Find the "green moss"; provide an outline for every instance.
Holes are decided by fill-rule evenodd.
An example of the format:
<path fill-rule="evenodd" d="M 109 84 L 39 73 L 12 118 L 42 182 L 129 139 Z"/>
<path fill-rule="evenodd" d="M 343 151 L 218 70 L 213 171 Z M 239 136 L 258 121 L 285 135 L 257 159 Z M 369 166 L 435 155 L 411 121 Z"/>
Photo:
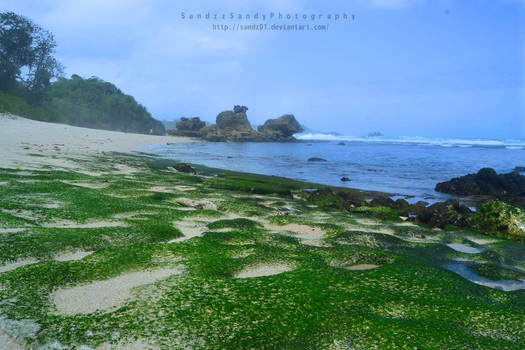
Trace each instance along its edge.
<path fill-rule="evenodd" d="M 36 183 L 21 183 L 16 181 L 25 178 L 11 170 L 0 170 L 0 179 L 9 183 L 0 189 L 0 222 L 0 228 L 31 228 L 25 231 L 2 233 L 0 237 L 0 261 L 6 262 L 34 256 L 41 261 L 0 274 L 0 305 L 2 315 L 11 320 L 33 320 L 41 327 L 35 338 L 27 339 L 30 349 L 57 341 L 67 349 L 84 345 L 95 348 L 101 344 L 151 338 L 161 349 L 191 348 L 234 349 L 258 348 L 315 349 L 343 348 L 520 349 L 525 347 L 524 316 L 525 292 L 506 293 L 474 284 L 441 267 L 451 259 L 464 256 L 445 247 L 444 242 L 462 242 L 474 233 L 467 230 L 434 231 L 419 227 L 397 226 L 392 212 L 383 208 L 358 207 L 352 216 L 382 220 L 375 226 L 352 229 L 358 223 L 342 211 L 308 211 L 303 202 L 289 197 L 289 193 L 302 186 L 267 177 L 247 176 L 245 184 L 257 184 L 284 189 L 281 198 L 252 196 L 243 184 L 238 190 L 211 187 L 198 176 L 167 172 L 160 166 L 154 170 L 142 159 L 115 154 L 98 157 L 82 166 L 108 173 L 118 163 L 142 169 L 132 175 L 110 174 L 98 177 L 66 172 L 34 171 Z M 50 295 L 54 290 L 111 278 L 124 273 L 180 265 L 182 274 L 134 289 L 122 308 L 72 316 L 56 314 Z M 471 257 L 479 262 L 478 271 L 486 276 L 509 279 L 525 253 L 523 246 L 502 239 L 481 254 Z M 293 236 L 274 234 L 262 228 L 263 219 L 278 224 L 295 223 L 323 228 L 327 234 L 318 245 L 307 245 Z M 211 220 L 202 236 L 179 242 L 166 243 L 181 234 L 172 223 L 193 218 L 201 224 L 204 218 Z M 219 210 L 182 210 L 170 200 L 178 196 L 220 202 Z M 247 268 L 272 264 L 287 265 L 291 270 L 280 274 L 250 278 L 236 278 L 237 274 Z M 81 222 L 117 221 L 127 226 L 88 228 L 51 228 L 43 225 L 62 220 Z M 178 185 L 197 187 L 195 191 L 162 195 L 146 195 L 144 190 L 156 186 L 174 187 Z M 95 252 L 81 260 L 60 262 L 52 260 L 60 251 L 89 250 Z M 98 190 L 64 184 L 58 180 L 109 184 Z M 354 264 L 376 264 L 377 269 L 352 271 L 343 268 Z M 251 219 L 227 219 L 226 214 L 253 213 Z M 18 211 L 31 211 L 36 218 L 28 220 L 13 216 Z M 242 180 L 241 174 L 224 177 L 232 186 Z M 55 208 L 45 208 L 40 205 L 54 201 L 62 204 Z M 281 216 L 285 206 L 301 209 Z M 429 238 L 418 242 L 413 235 L 423 233 Z M 273 203 L 269 208 L 257 203 L 269 201 Z M 501 264 L 511 265 L 512 269 L 500 269 Z M 371 232 L 376 228 L 391 233 Z M 130 196 L 117 199 L 114 194 Z"/>
<path fill-rule="evenodd" d="M 220 229 L 224 228 L 245 229 L 253 229 L 260 228 L 262 225 L 252 220 L 247 219 L 243 218 L 236 218 L 238 219 L 226 220 L 219 220 L 214 222 L 207 225 L 209 229 Z"/>
<path fill-rule="evenodd" d="M 350 210 L 353 214 L 354 213 L 365 215 L 368 217 L 372 217 L 384 220 L 401 221 L 398 214 L 393 209 L 386 207 L 381 206 L 375 207 L 362 206 L 360 207 L 354 208 Z"/>
<path fill-rule="evenodd" d="M 518 272 L 504 267 L 498 264 L 493 264 L 487 263 L 481 264 L 470 264 L 469 267 L 475 272 L 481 276 L 493 280 L 518 280 L 525 279 L 525 272 Z"/>

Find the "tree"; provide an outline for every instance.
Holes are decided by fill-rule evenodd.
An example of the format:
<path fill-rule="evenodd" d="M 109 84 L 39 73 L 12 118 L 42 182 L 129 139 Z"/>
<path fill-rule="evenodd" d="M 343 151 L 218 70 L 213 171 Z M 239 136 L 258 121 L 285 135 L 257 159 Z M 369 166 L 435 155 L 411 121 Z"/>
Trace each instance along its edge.
<path fill-rule="evenodd" d="M 35 24 L 29 19 L 11 12 L 0 13 L 0 91 L 11 92 L 21 87 L 31 103 L 40 100 L 43 91 L 49 87 L 52 78 L 59 77 L 62 73 L 62 66 L 53 56 L 56 44 L 53 34 Z"/>

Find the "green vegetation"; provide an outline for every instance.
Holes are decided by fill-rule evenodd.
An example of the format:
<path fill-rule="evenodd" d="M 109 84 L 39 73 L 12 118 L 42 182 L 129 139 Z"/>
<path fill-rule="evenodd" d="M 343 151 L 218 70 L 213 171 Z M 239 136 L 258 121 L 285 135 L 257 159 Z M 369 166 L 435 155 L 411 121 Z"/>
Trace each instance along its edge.
<path fill-rule="evenodd" d="M 165 134 L 165 129 L 161 122 L 153 118 L 144 106 L 136 102 L 132 96 L 124 94 L 116 86 L 95 77 L 84 79 L 75 74 L 70 79 L 62 78 L 62 67 L 53 56 L 56 45 L 52 34 L 38 26 L 28 19 L 10 12 L 0 13 L 0 111 L 42 121 L 57 122 L 86 127 L 146 134 L 152 133 L 159 135 Z"/>
<path fill-rule="evenodd" d="M 497 237 L 525 241 L 525 213 L 520 209 L 506 204 L 500 201 L 492 201 L 484 204 L 470 220 L 471 224 L 475 227 Z"/>
<path fill-rule="evenodd" d="M 473 269 L 488 278 L 513 279 L 523 276 L 525 248 L 511 241 L 495 240 L 483 245 L 484 254 L 463 254 L 446 247 L 443 243 L 483 239 L 482 235 L 472 231 L 435 230 L 399 222 L 390 211 L 381 207 L 359 208 L 352 212 L 322 209 L 301 199 L 301 192 L 314 185 L 276 178 L 227 172 L 215 177 L 217 170 L 198 167 L 195 175 L 164 171 L 173 163 L 148 158 L 119 155 L 105 155 L 77 162 L 82 170 L 99 176 L 45 169 L 38 171 L 0 169 L 0 268 L 7 264 L 26 261 L 18 267 L 0 273 L 0 331 L 25 343 L 29 349 L 59 344 L 67 349 L 93 349 L 102 344 L 122 345 L 136 342 L 165 349 L 236 349 L 259 348 L 285 349 L 394 348 L 457 349 L 521 349 L 525 347 L 525 291 L 505 292 L 474 284 L 442 267 L 458 258 L 475 259 Z M 131 297 L 116 308 L 72 315 L 61 313 L 53 301 L 53 292 L 142 271 L 161 269 L 180 266 L 182 273 L 131 289 Z M 241 273 L 260 266 L 287 266 L 284 272 L 256 277 L 239 277 Z M 177 199 L 214 202 L 219 210 L 180 207 Z M 92 252 L 81 258 L 63 261 L 58 258 L 66 252 Z M 302 233 L 275 230 L 276 224 L 309 229 Z M 117 164 L 131 168 L 134 172 L 125 174 L 118 171 Z M 272 182 L 275 190 L 268 194 L 254 193 L 254 189 L 270 190 Z M 350 270 L 355 265 L 372 267 L 364 270 Z M 199 230 L 199 235 L 183 240 L 194 230 Z"/>

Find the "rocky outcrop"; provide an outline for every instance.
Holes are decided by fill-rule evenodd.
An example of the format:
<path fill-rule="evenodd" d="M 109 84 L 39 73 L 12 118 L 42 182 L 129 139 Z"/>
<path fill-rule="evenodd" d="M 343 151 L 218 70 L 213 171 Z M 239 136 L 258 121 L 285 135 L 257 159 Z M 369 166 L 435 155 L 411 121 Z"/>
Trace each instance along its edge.
<path fill-rule="evenodd" d="M 232 131 L 245 132 L 249 132 L 253 130 L 249 122 L 245 111 L 241 108 L 236 108 L 240 112 L 230 111 L 225 111 L 218 114 L 216 118 L 216 124 L 217 128 L 226 131 L 230 130 Z"/>
<path fill-rule="evenodd" d="M 216 118 L 216 124 L 206 126 L 205 123 L 196 117 L 191 119 L 183 118 L 176 124 L 177 130 L 168 130 L 168 134 L 176 136 L 187 136 L 201 138 L 208 141 L 217 142 L 280 142 L 295 141 L 293 134 L 304 130 L 293 115 L 283 115 L 282 117 L 266 121 L 264 125 L 259 127 L 259 131 L 254 130 L 251 125 L 246 114 L 248 107 L 239 105 L 235 105 L 233 110 L 224 111 L 218 114 Z"/>
<path fill-rule="evenodd" d="M 299 123 L 298 123 L 293 114 L 287 114 L 275 119 L 270 119 L 265 122 L 262 126 L 259 126 L 258 131 L 264 134 L 275 136 L 281 138 L 292 138 L 293 134 L 298 133 L 303 131 L 303 129 Z"/>
<path fill-rule="evenodd" d="M 472 214 L 472 211 L 466 206 L 461 204 L 456 200 L 448 200 L 445 202 L 439 202 L 425 208 L 417 215 L 417 219 L 421 222 L 425 223 L 432 227 L 444 228 L 449 225 L 453 225 L 462 227 L 467 226 L 469 218 Z"/>
<path fill-rule="evenodd" d="M 458 195 L 480 195 L 493 196 L 498 198 L 519 197 L 525 196 L 525 176 L 521 175 L 517 172 L 513 172 L 505 174 L 497 174 L 495 170 L 491 168 L 484 168 L 475 174 L 470 174 L 437 184 L 435 189 L 440 192 Z"/>
<path fill-rule="evenodd" d="M 201 129 L 206 126 L 206 124 L 203 120 L 202 122 L 199 117 L 189 118 L 182 117 L 179 121 L 176 122 L 176 129 L 182 131 L 197 131 Z"/>
<path fill-rule="evenodd" d="M 312 157 L 307 160 L 310 162 L 326 162 L 327 160 L 323 158 L 317 157 Z"/>

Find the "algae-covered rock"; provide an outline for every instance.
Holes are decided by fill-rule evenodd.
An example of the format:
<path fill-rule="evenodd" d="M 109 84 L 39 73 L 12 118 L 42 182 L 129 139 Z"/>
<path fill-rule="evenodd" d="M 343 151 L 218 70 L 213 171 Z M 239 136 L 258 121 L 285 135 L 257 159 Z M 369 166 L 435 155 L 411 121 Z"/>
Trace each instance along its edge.
<path fill-rule="evenodd" d="M 525 213 L 520 209 L 506 204 L 500 201 L 491 201 L 486 203 L 478 210 L 476 214 L 471 217 L 469 221 L 472 226 L 478 229 L 486 231 L 489 234 L 504 238 L 520 240 L 525 240 Z"/>
<path fill-rule="evenodd" d="M 177 171 L 185 173 L 196 173 L 195 169 L 190 165 L 186 163 L 178 163 L 180 164 L 176 164 L 174 167 Z"/>

